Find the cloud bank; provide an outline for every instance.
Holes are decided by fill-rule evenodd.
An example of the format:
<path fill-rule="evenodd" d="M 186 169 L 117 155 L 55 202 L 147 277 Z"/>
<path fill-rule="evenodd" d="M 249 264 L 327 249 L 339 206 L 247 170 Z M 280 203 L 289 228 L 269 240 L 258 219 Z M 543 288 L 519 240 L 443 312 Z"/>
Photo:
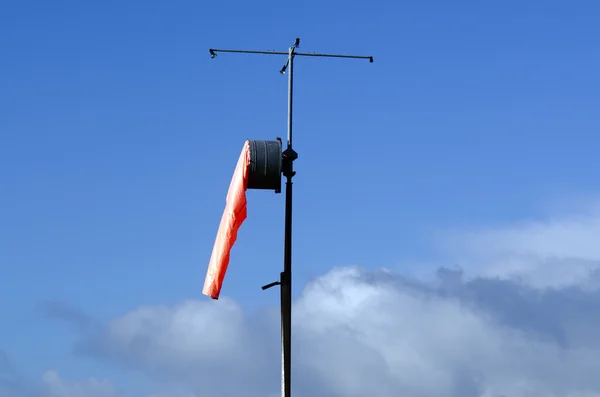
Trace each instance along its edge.
<path fill-rule="evenodd" d="M 542 290 L 504 280 L 481 278 L 465 281 L 460 271 L 440 270 L 438 285 L 424 285 L 387 272 L 371 271 L 353 267 L 336 269 L 309 284 L 295 306 L 295 391 L 297 396 L 395 396 L 400 394 L 414 396 L 600 396 L 600 379 L 595 375 L 600 362 L 600 321 L 596 318 L 600 308 L 600 295 L 575 288 Z M 268 322 L 266 314 L 246 318 L 235 303 L 230 301 L 215 305 L 210 302 L 189 301 L 173 307 L 151 307 L 141 308 L 114 319 L 98 334 L 85 342 L 89 354 L 186 384 L 193 396 L 276 395 L 278 388 L 276 322 Z"/>
<path fill-rule="evenodd" d="M 20 377 L 15 373 L 6 374 L 2 373 L 0 379 L 0 397 L 133 397 L 118 392 L 112 384 L 107 380 L 103 380 L 92 378 L 78 382 L 72 382 L 64 381 L 56 371 L 46 371 L 42 376 L 39 382 L 30 382 Z"/>
<path fill-rule="evenodd" d="M 473 229 L 469 230 L 448 230 L 438 235 L 437 245 L 446 255 L 463 264 L 465 268 L 479 276 L 497 277 L 521 280 L 537 287 L 564 287 L 572 285 L 584 286 L 591 281 L 589 275 L 597 268 L 600 261 L 600 244 L 597 239 L 600 234 L 600 200 L 580 204 L 567 213 L 560 216 L 552 216 L 547 219 L 522 221 L 510 226 Z"/>
<path fill-rule="evenodd" d="M 387 271 L 350 267 L 336 268 L 309 283 L 294 304 L 294 359 L 293 390 L 295 397 L 319 396 L 324 397 L 404 396 L 419 397 L 600 397 L 600 305 L 599 272 L 600 245 L 594 240 L 600 230 L 600 218 L 594 210 L 585 216 L 570 216 L 537 222 L 525 222 L 512 227 L 447 234 L 442 245 L 453 259 L 462 259 L 464 270 L 440 268 L 434 282 L 420 281 Z M 126 397 L 149 397 L 279 396 L 279 328 L 277 308 L 268 308 L 252 313 L 244 312 L 236 302 L 226 298 L 219 301 L 186 301 L 173 306 L 146 306 L 127 312 L 83 334 L 76 349 L 78 353 L 146 374 L 156 394 L 140 393 Z M 47 372 L 42 378 L 39 397 L 125 397 L 104 380 L 72 382 L 62 380 L 56 372 Z M 51 309 L 65 318 L 86 318 L 78 313 L 54 304 Z M 0 396 L 21 397 L 4 391 L 0 384 Z"/>

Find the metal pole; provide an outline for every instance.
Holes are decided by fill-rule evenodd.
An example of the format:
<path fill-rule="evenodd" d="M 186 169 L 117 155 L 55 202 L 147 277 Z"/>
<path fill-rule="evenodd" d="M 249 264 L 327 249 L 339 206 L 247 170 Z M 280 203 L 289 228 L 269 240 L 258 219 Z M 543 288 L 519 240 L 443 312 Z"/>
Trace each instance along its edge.
<path fill-rule="evenodd" d="M 280 281 L 268 284 L 261 288 L 264 290 L 276 285 L 280 285 L 281 323 L 282 360 L 281 375 L 281 397 L 291 397 L 291 325 L 292 303 L 292 218 L 293 184 L 292 179 L 295 174 L 293 163 L 299 156 L 292 148 L 293 126 L 293 65 L 295 56 L 327 57 L 336 58 L 368 59 L 373 63 L 373 56 L 361 56 L 294 52 L 299 45 L 300 39 L 296 39 L 294 45 L 290 47 L 288 52 L 241 50 L 226 50 L 210 49 L 211 58 L 215 58 L 217 52 L 275 55 L 287 55 L 287 61 L 279 73 L 288 74 L 288 113 L 287 148 L 282 154 L 282 173 L 286 180 L 285 208 L 284 243 L 284 268 L 280 275 Z"/>
<path fill-rule="evenodd" d="M 292 130 L 293 108 L 293 69 L 294 55 L 295 57 L 294 51 L 296 47 L 292 46 L 289 50 L 288 60 L 287 64 L 288 72 L 288 120 L 287 141 L 288 149 L 292 149 Z"/>
<path fill-rule="evenodd" d="M 292 216 L 293 184 L 292 179 L 295 174 L 293 170 L 293 162 L 298 156 L 296 152 L 292 149 L 293 125 L 293 74 L 294 52 L 299 40 L 297 40 L 295 45 L 290 48 L 287 63 L 286 62 L 288 77 L 288 116 L 287 147 L 283 154 L 283 173 L 286 178 L 285 225 L 284 232 L 284 270 L 281 276 L 281 288 L 280 286 L 281 300 L 282 340 L 282 372 L 281 397 L 291 397 L 291 323 L 292 301 Z M 285 73 L 285 65 L 283 70 Z"/>

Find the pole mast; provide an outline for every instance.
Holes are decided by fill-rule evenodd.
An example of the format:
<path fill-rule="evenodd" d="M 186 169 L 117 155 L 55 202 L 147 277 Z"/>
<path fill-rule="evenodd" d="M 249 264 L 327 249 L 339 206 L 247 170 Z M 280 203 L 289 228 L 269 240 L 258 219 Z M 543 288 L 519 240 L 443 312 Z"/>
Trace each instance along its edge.
<path fill-rule="evenodd" d="M 282 359 L 281 376 L 281 397 L 291 397 L 291 331 L 292 297 L 292 230 L 293 178 L 295 174 L 293 163 L 299 156 L 293 148 L 292 140 L 293 136 L 293 85 L 294 57 L 299 56 L 360 59 L 368 59 L 372 64 L 373 56 L 367 56 L 295 52 L 300 43 L 300 39 L 296 38 L 295 42 L 287 52 L 244 50 L 209 49 L 211 58 L 215 58 L 219 52 L 226 53 L 260 54 L 265 55 L 287 55 L 287 60 L 279 73 L 288 75 L 288 102 L 287 135 L 287 147 L 282 153 L 282 175 L 286 178 L 285 189 L 285 213 L 284 236 L 284 264 L 279 281 L 268 284 L 262 287 L 263 291 L 279 284 L 280 288 Z"/>

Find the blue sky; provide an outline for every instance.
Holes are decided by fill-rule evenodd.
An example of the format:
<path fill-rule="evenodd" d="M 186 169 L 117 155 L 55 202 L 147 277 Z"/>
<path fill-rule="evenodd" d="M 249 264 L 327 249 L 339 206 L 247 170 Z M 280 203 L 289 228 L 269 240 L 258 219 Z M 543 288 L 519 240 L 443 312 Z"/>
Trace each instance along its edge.
<path fill-rule="evenodd" d="M 299 36 L 303 51 L 373 55 L 376 62 L 298 58 L 295 64 L 295 145 L 300 157 L 296 163 L 294 238 L 295 295 L 300 296 L 303 286 L 338 266 L 359 265 L 371 271 L 384 267 L 404 276 L 420 271 L 419 264 L 469 265 L 466 251 L 449 254 L 440 243 L 440 230 L 511 230 L 518 222 L 552 221 L 581 208 L 595 208 L 598 180 L 600 57 L 597 48 L 599 4 L 591 1 L 478 2 L 474 1 L 372 2 L 228 2 L 158 1 L 50 2 L 4 1 L 0 18 L 0 292 L 0 347 L 10 368 L 29 383 L 38 384 L 43 371 L 55 370 L 71 382 L 92 377 L 105 378 L 132 395 L 141 396 L 147 386 L 143 371 L 81 350 L 91 332 L 142 306 L 172 307 L 189 300 L 210 306 L 200 292 L 231 175 L 245 139 L 272 139 L 286 134 L 286 78 L 279 74 L 284 58 L 222 54 L 212 61 L 207 48 L 286 49 Z M 248 314 L 277 306 L 278 292 L 260 290 L 260 286 L 277 279 L 282 263 L 283 195 L 251 190 L 246 223 L 242 226 L 222 292 Z M 587 236 L 591 253 L 580 260 L 597 260 L 588 228 L 575 236 Z M 541 248 L 572 240 L 551 235 Z M 516 251 L 513 237 L 501 251 Z M 531 225 L 525 231 L 549 236 Z M 138 370 L 140 381 L 123 367 Z"/>

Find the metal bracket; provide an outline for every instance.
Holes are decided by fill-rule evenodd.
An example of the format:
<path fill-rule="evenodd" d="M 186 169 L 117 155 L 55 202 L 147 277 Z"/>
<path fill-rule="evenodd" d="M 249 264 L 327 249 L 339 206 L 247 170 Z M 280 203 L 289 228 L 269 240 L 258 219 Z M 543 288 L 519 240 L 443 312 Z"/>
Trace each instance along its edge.
<path fill-rule="evenodd" d="M 280 285 L 281 285 L 281 281 L 278 281 L 262 286 L 262 290 L 266 290 L 275 286 Z"/>
<path fill-rule="evenodd" d="M 293 170 L 293 161 L 298 158 L 298 154 L 293 149 L 288 147 L 282 154 L 282 174 L 287 177 L 290 178 L 297 174 Z"/>

